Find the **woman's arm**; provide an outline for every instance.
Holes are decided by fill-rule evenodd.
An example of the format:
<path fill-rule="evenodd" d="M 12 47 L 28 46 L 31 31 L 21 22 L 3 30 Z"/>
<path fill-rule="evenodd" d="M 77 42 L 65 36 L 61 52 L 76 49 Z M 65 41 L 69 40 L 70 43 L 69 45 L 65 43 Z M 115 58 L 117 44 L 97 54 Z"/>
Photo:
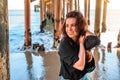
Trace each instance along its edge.
<path fill-rule="evenodd" d="M 79 58 L 79 60 L 72 66 L 75 68 L 82 71 L 83 69 L 84 71 L 85 63 L 85 53 L 84 42 L 85 36 L 81 36 L 79 39 L 79 43 L 80 47 L 78 56 Z"/>

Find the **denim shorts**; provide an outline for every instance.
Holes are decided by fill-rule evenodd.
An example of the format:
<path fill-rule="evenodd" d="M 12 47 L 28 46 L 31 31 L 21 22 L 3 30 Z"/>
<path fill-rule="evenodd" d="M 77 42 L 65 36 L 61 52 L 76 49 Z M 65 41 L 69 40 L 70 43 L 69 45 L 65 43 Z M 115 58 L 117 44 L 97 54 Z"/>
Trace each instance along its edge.
<path fill-rule="evenodd" d="M 80 79 L 78 80 L 89 80 L 89 79 L 87 75 L 85 75 Z M 70 79 L 65 79 L 62 77 L 61 76 L 61 80 L 68 80 Z"/>

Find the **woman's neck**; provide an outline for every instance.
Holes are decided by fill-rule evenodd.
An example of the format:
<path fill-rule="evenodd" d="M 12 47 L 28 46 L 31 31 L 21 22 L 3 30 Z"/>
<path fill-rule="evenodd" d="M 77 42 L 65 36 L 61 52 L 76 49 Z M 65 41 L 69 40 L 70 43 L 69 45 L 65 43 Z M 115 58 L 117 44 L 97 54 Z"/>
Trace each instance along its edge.
<path fill-rule="evenodd" d="M 70 38 L 75 42 L 77 42 L 77 38 Z"/>

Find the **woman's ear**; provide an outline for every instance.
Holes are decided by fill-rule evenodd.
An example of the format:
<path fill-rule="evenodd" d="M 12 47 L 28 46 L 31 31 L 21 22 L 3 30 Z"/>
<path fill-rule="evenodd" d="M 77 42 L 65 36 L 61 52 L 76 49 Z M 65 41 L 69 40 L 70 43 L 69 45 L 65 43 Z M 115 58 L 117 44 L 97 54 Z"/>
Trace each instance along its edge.
<path fill-rule="evenodd" d="M 86 25 L 84 29 L 86 32 L 88 29 L 88 25 Z"/>

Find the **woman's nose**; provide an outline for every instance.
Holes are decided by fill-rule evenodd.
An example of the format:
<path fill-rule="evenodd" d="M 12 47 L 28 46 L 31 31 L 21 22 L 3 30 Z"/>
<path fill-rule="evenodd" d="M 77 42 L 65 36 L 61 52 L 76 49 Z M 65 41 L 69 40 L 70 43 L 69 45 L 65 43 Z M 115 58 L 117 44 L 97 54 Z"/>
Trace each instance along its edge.
<path fill-rule="evenodd" d="M 72 29 L 71 25 L 70 27 L 69 25 L 68 30 L 71 31 Z"/>

